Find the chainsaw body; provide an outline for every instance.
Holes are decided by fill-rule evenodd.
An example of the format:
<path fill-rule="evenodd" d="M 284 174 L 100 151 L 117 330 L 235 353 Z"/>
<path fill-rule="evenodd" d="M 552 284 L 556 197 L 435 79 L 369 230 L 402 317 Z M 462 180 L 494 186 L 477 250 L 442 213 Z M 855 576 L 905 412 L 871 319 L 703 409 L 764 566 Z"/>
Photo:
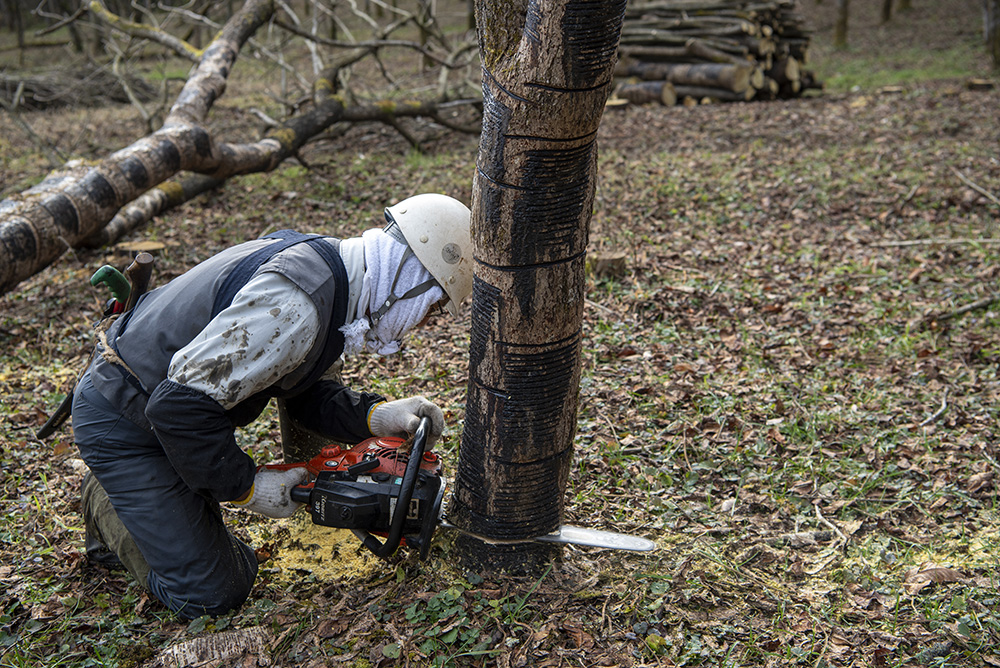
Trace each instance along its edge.
<path fill-rule="evenodd" d="M 441 519 L 441 509 L 447 483 L 441 474 L 441 461 L 437 454 L 424 450 L 431 427 L 429 418 L 422 418 L 411 442 L 396 438 L 370 438 L 348 449 L 333 445 L 325 447 L 316 457 L 305 463 L 268 465 L 275 469 L 306 468 L 314 479 L 291 490 L 291 500 L 307 505 L 314 525 L 351 529 L 369 550 L 378 556 L 388 559 L 401 544 L 418 550 L 421 560 L 427 557 L 433 535 L 438 526 L 457 528 Z M 647 539 L 563 524 L 557 531 L 532 539 L 544 542 L 643 552 L 655 549 L 655 543 Z"/>
<path fill-rule="evenodd" d="M 419 427 L 412 443 L 398 438 L 370 438 L 348 449 L 333 445 L 325 447 L 317 456 L 305 463 L 270 465 L 269 468 L 284 469 L 305 467 L 315 479 L 291 490 L 291 500 L 306 504 L 314 524 L 352 530 L 369 550 L 381 557 L 389 557 L 401 544 L 419 550 L 421 559 L 426 558 L 433 534 L 438 525 L 446 484 L 441 475 L 441 460 L 435 453 L 424 451 L 427 430 Z M 374 535 L 384 536 L 385 541 L 379 541 Z"/>

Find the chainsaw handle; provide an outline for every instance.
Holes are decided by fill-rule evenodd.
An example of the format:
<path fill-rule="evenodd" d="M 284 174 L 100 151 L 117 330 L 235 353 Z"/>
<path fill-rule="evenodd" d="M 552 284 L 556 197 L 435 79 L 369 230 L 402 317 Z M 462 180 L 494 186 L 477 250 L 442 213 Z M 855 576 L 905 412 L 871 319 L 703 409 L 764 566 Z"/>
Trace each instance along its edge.
<path fill-rule="evenodd" d="M 363 545 L 378 557 L 387 558 L 395 552 L 401 542 L 403 530 L 416 481 L 431 428 L 431 418 L 423 417 L 420 421 L 419 425 L 414 434 L 414 441 L 400 487 L 390 528 L 385 541 L 381 542 L 368 532 L 361 529 L 353 529 L 354 534 L 362 541 Z"/>

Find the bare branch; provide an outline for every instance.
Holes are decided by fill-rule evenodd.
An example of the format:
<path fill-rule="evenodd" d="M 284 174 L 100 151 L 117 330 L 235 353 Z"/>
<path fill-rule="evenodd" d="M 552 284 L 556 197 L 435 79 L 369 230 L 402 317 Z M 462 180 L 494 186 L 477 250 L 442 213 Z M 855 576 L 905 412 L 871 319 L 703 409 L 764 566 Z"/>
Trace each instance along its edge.
<path fill-rule="evenodd" d="M 88 7 L 84 5 L 71 15 L 64 18 L 53 24 L 35 32 L 35 36 L 43 36 L 57 31 L 69 24 L 73 23 L 87 13 Z"/>
<path fill-rule="evenodd" d="M 40 137 L 18 112 L 19 102 L 23 94 L 24 81 L 19 84 L 10 104 L 0 96 L 0 104 L 8 113 L 15 123 L 23 129 L 32 141 L 47 157 L 50 167 L 56 167 L 65 163 L 67 158 L 56 147 L 51 145 Z"/>
<path fill-rule="evenodd" d="M 307 40 L 313 41 L 321 45 L 337 48 L 351 48 L 364 49 L 368 52 L 374 52 L 378 49 L 389 47 L 399 47 L 412 49 L 420 53 L 443 67 L 451 69 L 467 66 L 469 63 L 454 63 L 452 56 L 441 56 L 418 42 L 406 40 L 399 40 L 381 39 L 352 42 L 326 39 L 304 31 L 281 20 L 276 20 L 275 25 Z M 460 52 L 468 50 L 464 45 Z"/>
<path fill-rule="evenodd" d="M 127 78 L 121 71 L 121 62 L 124 58 L 124 54 L 119 51 L 116 54 L 112 63 L 112 73 L 118 80 L 121 86 L 133 107 L 137 109 L 146 123 L 148 130 L 151 132 L 155 130 L 155 121 L 154 114 L 149 112 L 146 107 L 134 92 Z"/>
<path fill-rule="evenodd" d="M 203 52 L 186 42 L 160 30 L 126 20 L 109 11 L 97 0 L 91 0 L 89 7 L 90 13 L 114 29 L 132 37 L 140 38 L 155 42 L 171 50 L 178 55 L 191 61 L 197 63 L 201 57 Z"/>

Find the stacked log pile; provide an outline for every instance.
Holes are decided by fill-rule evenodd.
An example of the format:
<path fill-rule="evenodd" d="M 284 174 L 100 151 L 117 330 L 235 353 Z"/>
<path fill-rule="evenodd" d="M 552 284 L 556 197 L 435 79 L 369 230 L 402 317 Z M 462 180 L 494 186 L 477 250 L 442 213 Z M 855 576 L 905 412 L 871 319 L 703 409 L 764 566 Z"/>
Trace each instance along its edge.
<path fill-rule="evenodd" d="M 796 97 L 809 88 L 822 88 L 812 74 L 803 68 L 808 56 L 809 32 L 795 0 L 654 0 L 629 3 L 623 28 L 616 76 L 621 79 L 613 99 L 639 104 L 654 102 L 666 105 L 693 104 L 710 101 L 742 101 Z"/>

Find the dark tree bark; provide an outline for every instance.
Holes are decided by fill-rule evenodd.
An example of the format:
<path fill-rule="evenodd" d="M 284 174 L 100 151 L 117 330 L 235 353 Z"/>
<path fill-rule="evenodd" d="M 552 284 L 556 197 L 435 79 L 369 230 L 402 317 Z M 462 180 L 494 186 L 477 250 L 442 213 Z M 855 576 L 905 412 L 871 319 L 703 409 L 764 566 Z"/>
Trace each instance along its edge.
<path fill-rule="evenodd" d="M 528 539 L 556 530 L 561 522 L 576 423 L 581 349 L 581 327 L 585 293 L 584 265 L 596 178 L 596 134 L 610 89 L 626 0 L 534 0 L 518 2 L 479 0 L 476 5 L 483 65 L 484 121 L 472 198 L 472 233 L 476 261 L 467 405 L 451 519 L 466 532 L 464 550 L 495 568 L 530 569 L 548 557 Z"/>
<path fill-rule="evenodd" d="M 1000 71 L 1000 0 L 982 0 L 983 4 L 984 28 L 984 36 L 986 47 L 992 61 L 992 65 L 994 70 Z"/>
<path fill-rule="evenodd" d="M 847 48 L 848 42 L 849 0 L 837 0 L 836 7 L 837 11 L 834 28 L 833 41 L 833 46 L 837 48 Z"/>

